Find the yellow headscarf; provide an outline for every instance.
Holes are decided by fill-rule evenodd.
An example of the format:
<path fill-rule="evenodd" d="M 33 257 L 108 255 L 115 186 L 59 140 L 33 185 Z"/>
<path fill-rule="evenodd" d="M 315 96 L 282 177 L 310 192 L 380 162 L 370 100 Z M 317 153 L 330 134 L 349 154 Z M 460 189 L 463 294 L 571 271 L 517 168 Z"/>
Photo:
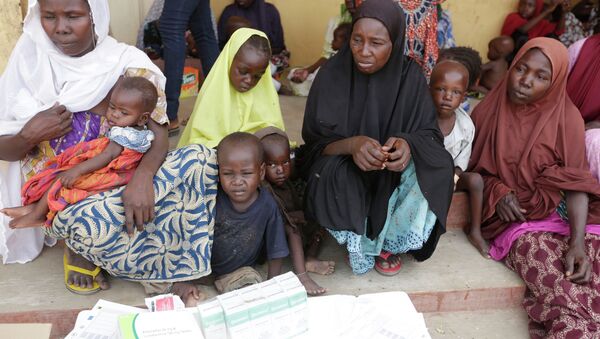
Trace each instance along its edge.
<path fill-rule="evenodd" d="M 284 129 L 284 126 L 277 93 L 272 82 L 270 72 L 268 68 L 255 87 L 244 93 L 238 92 L 231 84 L 229 78 L 229 71 L 236 54 L 243 44 L 253 35 L 258 35 L 267 38 L 264 32 L 247 28 L 241 28 L 234 32 L 212 68 L 197 98 L 192 114 L 177 147 L 193 144 L 200 144 L 210 147 L 214 147 L 228 134 L 239 131 L 253 133 L 261 129 L 272 126 Z"/>

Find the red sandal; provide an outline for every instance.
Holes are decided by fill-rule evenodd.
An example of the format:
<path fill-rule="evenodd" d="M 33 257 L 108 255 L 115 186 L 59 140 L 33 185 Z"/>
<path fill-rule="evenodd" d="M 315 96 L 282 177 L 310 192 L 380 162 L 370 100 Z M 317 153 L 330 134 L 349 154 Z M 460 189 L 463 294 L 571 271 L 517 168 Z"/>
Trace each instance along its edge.
<path fill-rule="evenodd" d="M 379 273 L 385 276 L 393 276 L 399 273 L 401 269 L 402 265 L 401 261 L 400 264 L 394 267 L 391 267 L 390 263 L 388 261 L 388 267 L 386 268 L 381 265 L 381 262 L 376 259 L 375 264 L 375 270 Z M 388 258 L 393 255 L 392 253 L 385 251 L 382 250 L 379 256 L 379 258 L 380 258 L 387 262 Z"/>

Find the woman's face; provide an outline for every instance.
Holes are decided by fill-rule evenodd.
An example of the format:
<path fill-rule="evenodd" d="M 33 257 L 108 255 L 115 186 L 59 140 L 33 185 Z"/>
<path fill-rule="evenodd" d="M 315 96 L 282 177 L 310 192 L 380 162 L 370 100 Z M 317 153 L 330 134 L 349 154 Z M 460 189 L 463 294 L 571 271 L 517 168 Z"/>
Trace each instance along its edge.
<path fill-rule="evenodd" d="M 507 95 L 512 103 L 519 105 L 531 104 L 543 98 L 551 85 L 552 79 L 552 66 L 550 60 L 544 55 L 542 51 L 536 48 L 529 51 L 520 59 L 510 71 L 508 81 Z"/>
<path fill-rule="evenodd" d="M 521 16 L 526 19 L 530 18 L 534 15 L 536 7 L 536 0 L 520 0 L 519 2 L 518 11 Z"/>
<path fill-rule="evenodd" d="M 356 66 L 360 72 L 367 74 L 372 74 L 378 71 L 384 67 L 388 61 L 392 53 L 393 45 L 388 31 L 384 25 L 378 20 L 370 18 L 360 18 L 354 25 L 350 41 L 350 46 Z"/>
<path fill-rule="evenodd" d="M 40 0 L 41 25 L 50 39 L 60 51 L 66 55 L 73 57 L 81 56 L 93 50 L 94 38 L 93 24 L 90 10 L 86 1 L 82 0 Z"/>

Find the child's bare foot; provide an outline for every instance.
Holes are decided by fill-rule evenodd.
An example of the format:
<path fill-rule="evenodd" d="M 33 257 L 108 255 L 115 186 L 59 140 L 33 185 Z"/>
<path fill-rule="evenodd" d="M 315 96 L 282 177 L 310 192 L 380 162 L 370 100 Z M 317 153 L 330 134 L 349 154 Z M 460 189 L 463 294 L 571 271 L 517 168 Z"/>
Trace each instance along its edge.
<path fill-rule="evenodd" d="M 335 261 L 325 261 L 310 257 L 306 257 L 305 267 L 307 271 L 323 275 L 329 275 L 333 273 L 335 269 Z"/>
<path fill-rule="evenodd" d="M 35 206 L 34 204 L 30 204 L 30 205 L 8 208 L 1 209 L 0 212 L 12 218 L 17 218 L 33 212 Z"/>
<path fill-rule="evenodd" d="M 467 235 L 468 239 L 473 246 L 479 251 L 482 256 L 488 259 L 491 259 L 491 256 L 489 254 L 489 247 L 488 243 L 484 240 L 480 233 L 472 232 L 471 233 Z"/>
<path fill-rule="evenodd" d="M 324 294 L 327 290 L 319 285 L 309 276 L 307 271 L 303 272 L 305 273 L 297 274 L 298 278 L 305 288 L 306 290 L 308 295 L 313 296 Z"/>
<path fill-rule="evenodd" d="M 196 307 L 199 301 L 206 299 L 206 295 L 199 290 L 196 285 L 191 282 L 178 282 L 173 284 L 172 293 L 177 295 L 181 298 L 184 303 L 186 307 Z"/>
<path fill-rule="evenodd" d="M 29 213 L 15 218 L 9 222 L 9 226 L 11 229 L 15 229 L 33 227 L 40 227 L 44 226 L 46 219 L 43 215 L 41 219 L 38 215 L 33 213 Z"/>
<path fill-rule="evenodd" d="M 68 273 L 67 282 L 70 285 L 74 285 L 83 288 L 92 288 L 94 280 L 92 276 L 74 271 L 71 271 Z M 90 271 L 94 271 L 97 266 L 90 262 L 86 259 L 80 255 L 75 253 L 68 249 L 66 249 L 67 253 L 68 263 L 69 265 L 81 268 Z M 101 273 L 96 276 L 95 280 L 99 285 L 100 289 L 105 290 L 109 289 L 110 287 L 108 280 L 102 271 Z"/>

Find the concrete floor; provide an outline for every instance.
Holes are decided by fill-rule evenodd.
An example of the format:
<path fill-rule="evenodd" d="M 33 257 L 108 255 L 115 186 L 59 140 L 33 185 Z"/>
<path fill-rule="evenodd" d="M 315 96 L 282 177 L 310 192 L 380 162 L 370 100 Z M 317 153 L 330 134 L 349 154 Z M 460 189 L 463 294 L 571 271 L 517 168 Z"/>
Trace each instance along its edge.
<path fill-rule="evenodd" d="M 321 257 L 337 261 L 336 272 L 330 276 L 312 276 L 318 283 L 329 289 L 329 294 L 350 294 L 355 295 L 387 291 L 405 291 L 410 295 L 418 310 L 426 313 L 426 322 L 433 338 L 527 338 L 527 317 L 519 307 L 524 288 L 520 279 L 501 264 L 482 258 L 469 243 L 462 232 L 455 230 L 443 236 L 433 257 L 426 262 L 418 263 L 407 256 L 403 257 L 403 267 L 401 273 L 394 277 L 385 277 L 373 272 L 360 276 L 353 275 L 345 260 L 345 251 L 331 239 L 326 239 Z M 100 298 L 131 305 L 142 305 L 145 294 L 140 284 L 111 278 L 112 289 L 90 296 L 79 296 L 66 291 L 63 281 L 62 248 L 45 248 L 41 256 L 28 265 L 0 265 L 0 322 L 27 318 L 28 313 L 55 310 L 75 310 L 89 308 Z M 306 98 L 290 97 L 280 97 L 287 130 L 291 140 L 301 142 L 300 133 Z M 195 101 L 183 100 L 180 111 L 180 118 L 186 118 Z M 212 286 L 200 286 L 209 297 L 217 294 Z M 177 144 L 177 136 L 170 139 L 172 148 Z M 290 269 L 289 260 L 285 268 Z"/>

